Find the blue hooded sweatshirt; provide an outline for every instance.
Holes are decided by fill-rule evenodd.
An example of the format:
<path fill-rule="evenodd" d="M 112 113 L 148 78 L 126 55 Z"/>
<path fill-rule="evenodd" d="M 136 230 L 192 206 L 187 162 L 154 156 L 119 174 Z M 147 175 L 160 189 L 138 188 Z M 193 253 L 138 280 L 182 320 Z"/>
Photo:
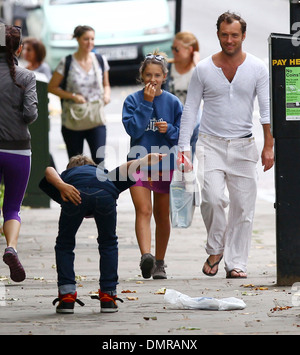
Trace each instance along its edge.
<path fill-rule="evenodd" d="M 160 165 L 160 170 L 173 170 L 177 154 L 177 147 L 179 135 L 180 122 L 183 108 L 179 99 L 169 92 L 163 91 L 161 95 L 155 97 L 153 102 L 144 101 L 144 89 L 128 96 L 124 103 L 122 121 L 125 129 L 131 138 L 131 149 L 127 159 L 130 160 L 142 157 L 149 153 L 166 153 L 169 155 L 164 158 Z M 155 127 L 155 123 L 161 121 L 166 121 L 168 124 L 167 132 L 163 134 L 159 132 L 157 127 Z M 151 167 L 156 170 L 157 167 Z"/>

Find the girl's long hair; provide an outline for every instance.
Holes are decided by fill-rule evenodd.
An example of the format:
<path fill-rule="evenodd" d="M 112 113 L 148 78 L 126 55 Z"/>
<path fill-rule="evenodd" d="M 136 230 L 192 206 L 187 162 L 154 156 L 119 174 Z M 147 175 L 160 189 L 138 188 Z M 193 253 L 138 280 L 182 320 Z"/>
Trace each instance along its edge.
<path fill-rule="evenodd" d="M 8 65 L 10 73 L 10 75 L 15 85 L 19 87 L 20 88 L 22 88 L 22 85 L 18 84 L 16 81 L 16 71 L 14 57 L 15 57 L 15 53 L 21 44 L 22 40 L 21 30 L 19 27 L 6 25 L 5 27 L 6 31 L 6 45 L 5 47 L 1 47 L 2 51 L 6 53 L 6 61 Z"/>

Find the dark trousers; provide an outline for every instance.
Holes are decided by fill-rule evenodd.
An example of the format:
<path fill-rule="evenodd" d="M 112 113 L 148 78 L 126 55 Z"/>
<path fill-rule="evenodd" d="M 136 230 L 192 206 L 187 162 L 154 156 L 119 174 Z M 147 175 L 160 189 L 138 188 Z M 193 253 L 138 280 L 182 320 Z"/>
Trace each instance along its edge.
<path fill-rule="evenodd" d="M 100 271 L 100 276 L 99 283 L 101 291 L 115 291 L 118 283 L 118 239 L 116 233 L 116 200 L 109 192 L 95 188 L 84 188 L 80 189 L 82 202 L 77 206 L 69 202 L 63 202 L 59 222 L 59 229 L 55 247 L 58 281 L 58 287 L 63 286 L 76 284 L 75 278 L 74 265 L 75 253 L 74 255 L 75 243 L 75 237 L 84 217 L 93 215 L 95 220 L 98 232 L 98 248 L 100 256 L 100 261 L 99 265 Z"/>
<path fill-rule="evenodd" d="M 83 147 L 85 138 L 90 148 L 92 158 L 96 164 L 101 163 L 104 159 L 104 149 L 106 142 L 106 126 L 99 126 L 90 130 L 78 131 L 71 130 L 62 125 L 62 134 L 65 141 L 69 159 L 73 156 L 83 153 Z M 99 147 L 103 147 L 103 151 L 100 157 L 97 158 L 97 151 Z"/>

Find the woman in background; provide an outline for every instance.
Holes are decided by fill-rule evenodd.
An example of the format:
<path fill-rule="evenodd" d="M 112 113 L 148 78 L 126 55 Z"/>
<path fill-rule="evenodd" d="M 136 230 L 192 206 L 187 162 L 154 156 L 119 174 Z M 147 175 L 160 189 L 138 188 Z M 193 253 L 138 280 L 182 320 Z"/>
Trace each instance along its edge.
<path fill-rule="evenodd" d="M 195 35 L 190 32 L 178 32 L 173 41 L 172 50 L 174 58 L 170 60 L 169 73 L 165 89 L 177 96 L 183 105 L 185 105 L 188 87 L 194 70 L 197 64 L 200 60 L 200 48 L 199 43 Z M 197 142 L 200 124 L 201 112 L 199 112 L 198 120 L 191 138 L 191 145 L 193 154 L 194 156 L 196 143 Z"/>
<path fill-rule="evenodd" d="M 99 64 L 98 68 L 94 68 L 93 64 L 92 51 L 94 47 L 95 33 L 94 29 L 89 26 L 77 26 L 74 30 L 73 37 L 78 41 L 78 49 L 71 57 L 71 61 L 67 77 L 65 73 L 67 58 L 62 58 L 60 62 L 55 70 L 48 86 L 48 91 L 53 94 L 58 96 L 63 100 L 62 109 L 62 133 L 67 149 L 69 158 L 76 155 L 83 153 L 83 148 L 84 140 L 86 140 L 90 148 L 92 158 L 96 165 L 104 161 L 104 151 L 101 152 L 101 156 L 97 156 L 97 151 L 100 147 L 104 147 L 106 143 L 106 125 L 100 125 L 94 128 L 86 130 L 73 130 L 66 127 L 65 123 L 69 108 L 73 103 L 80 104 L 100 100 L 102 97 L 105 105 L 109 103 L 111 90 L 109 80 L 109 66 L 105 57 L 100 57 L 102 65 Z M 97 80 L 97 74 L 96 70 L 98 71 L 103 80 L 103 85 Z M 103 93 L 101 90 L 101 86 L 103 86 Z"/>
<path fill-rule="evenodd" d="M 26 38 L 23 42 L 23 48 L 22 55 L 23 59 L 27 62 L 26 68 L 35 72 L 41 73 L 45 75 L 48 81 L 50 80 L 52 75 L 51 70 L 48 64 L 44 61 L 46 56 L 46 49 L 44 45 L 41 41 L 34 38 Z"/>

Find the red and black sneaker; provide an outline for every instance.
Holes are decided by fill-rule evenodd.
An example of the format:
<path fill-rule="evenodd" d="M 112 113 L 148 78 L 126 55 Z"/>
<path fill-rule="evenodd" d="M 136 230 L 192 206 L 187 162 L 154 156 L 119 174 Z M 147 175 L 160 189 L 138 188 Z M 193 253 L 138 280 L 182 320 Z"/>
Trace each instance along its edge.
<path fill-rule="evenodd" d="M 54 305 L 58 302 L 59 302 L 58 306 L 56 308 L 56 313 L 73 314 L 74 312 L 74 306 L 75 302 L 79 304 L 80 306 L 84 306 L 84 303 L 78 299 L 77 298 L 77 292 L 73 293 L 75 294 L 67 294 L 61 295 L 59 292 L 59 297 L 55 299 L 52 303 Z"/>
<path fill-rule="evenodd" d="M 116 302 L 117 301 L 119 301 L 123 303 L 124 301 L 116 296 L 117 295 L 113 296 L 107 293 L 103 293 L 99 288 L 99 296 L 97 295 L 92 295 L 91 298 L 93 299 L 97 299 L 100 301 L 101 311 L 103 313 L 113 313 L 118 311 L 118 306 Z"/>

